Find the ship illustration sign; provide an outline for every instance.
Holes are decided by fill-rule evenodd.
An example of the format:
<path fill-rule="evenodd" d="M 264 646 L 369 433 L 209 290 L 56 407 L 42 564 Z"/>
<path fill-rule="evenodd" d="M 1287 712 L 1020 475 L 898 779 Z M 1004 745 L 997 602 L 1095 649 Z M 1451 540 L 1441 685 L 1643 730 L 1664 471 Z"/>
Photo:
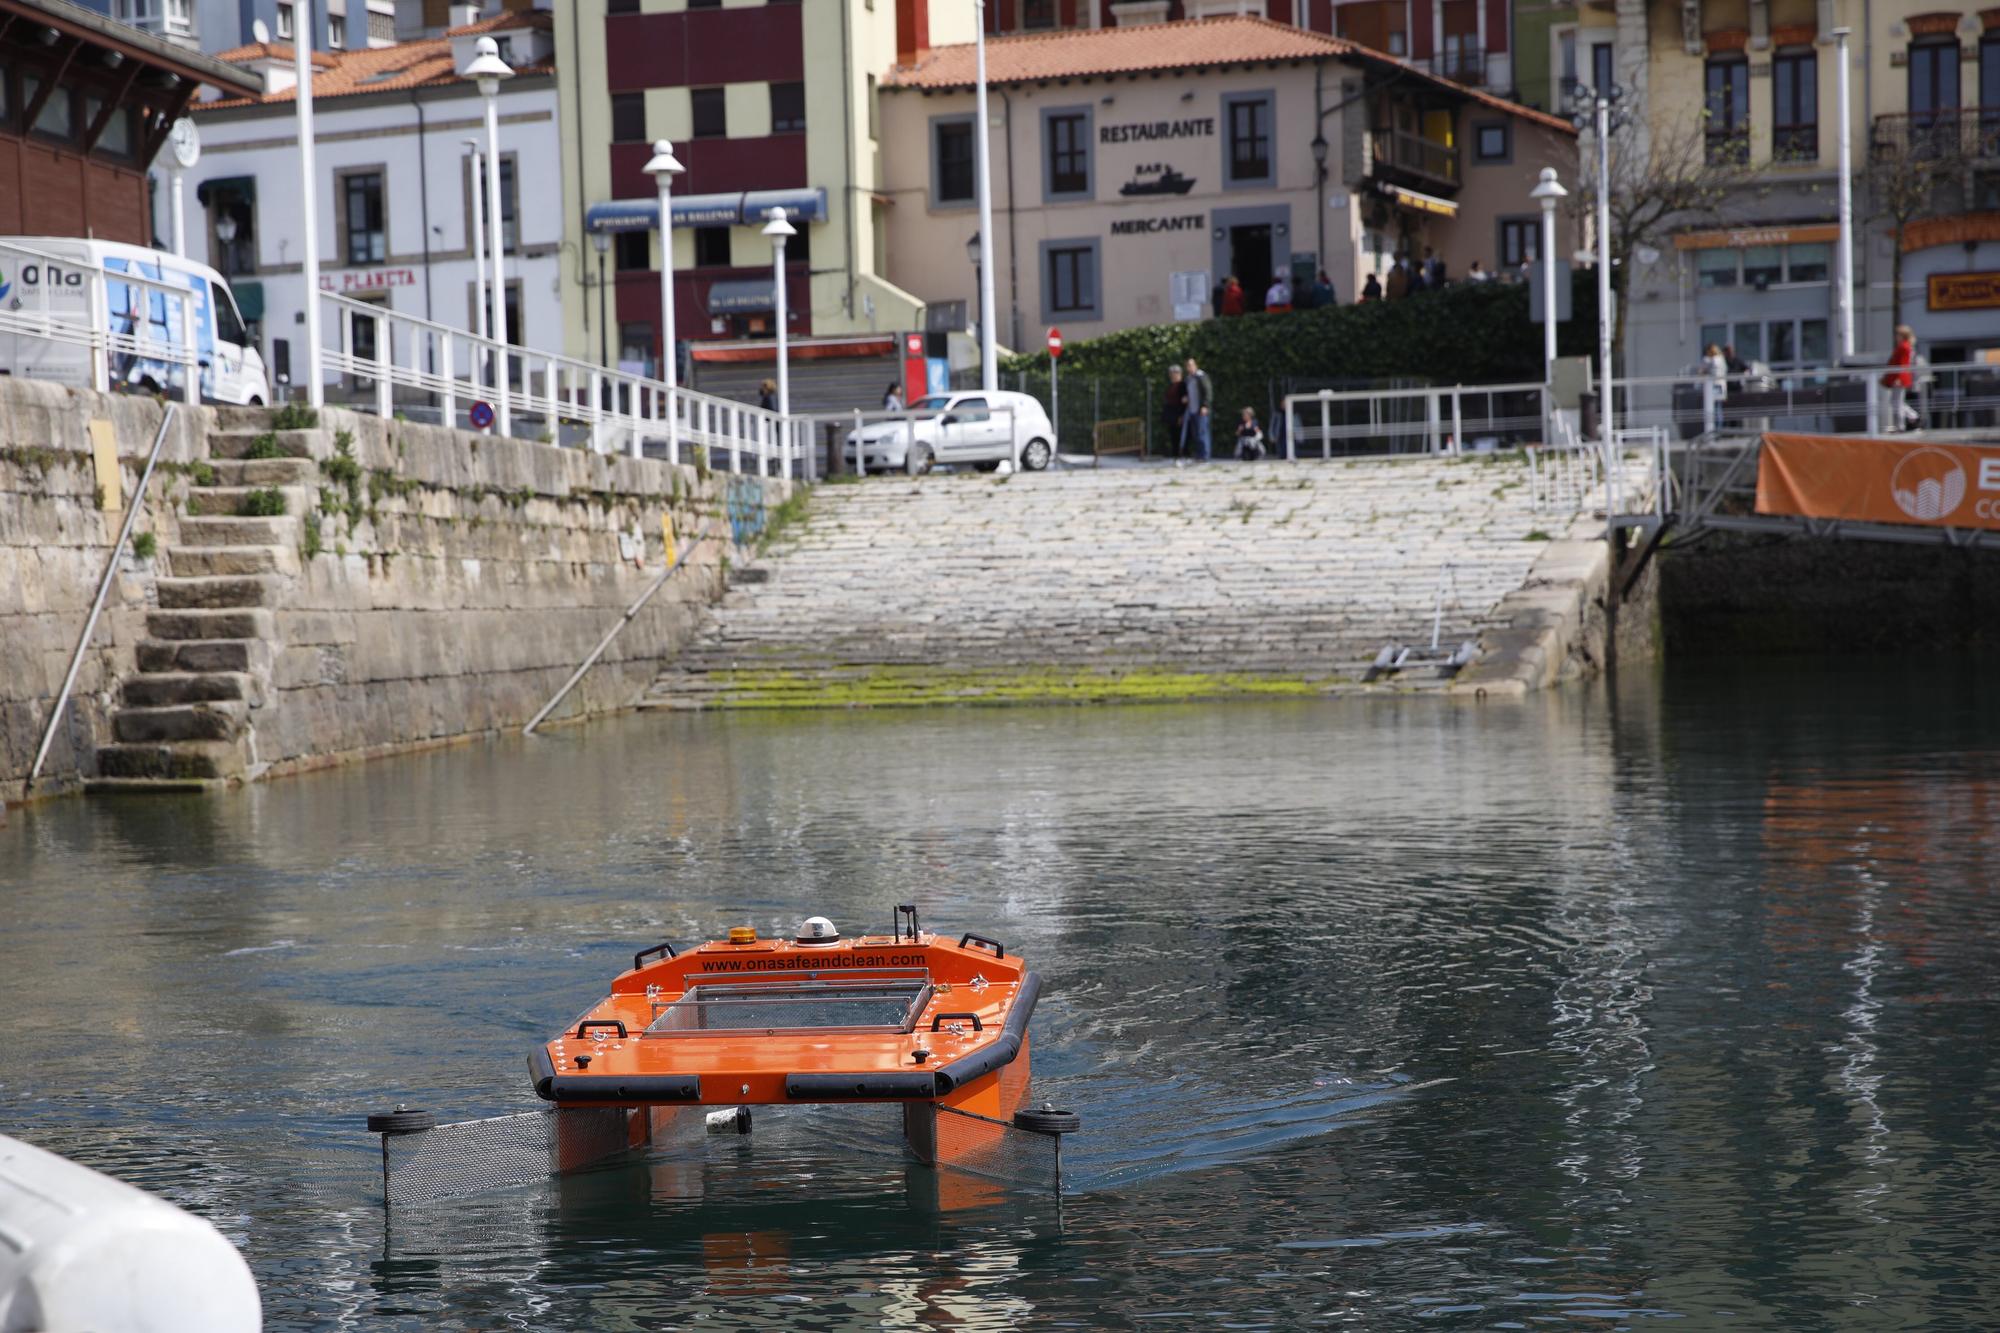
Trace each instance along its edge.
<path fill-rule="evenodd" d="M 1187 195 L 1196 183 L 1196 178 L 1186 177 L 1170 166 L 1159 164 L 1148 164 L 1136 168 L 1133 179 L 1120 186 L 1120 195 L 1127 196 Z"/>

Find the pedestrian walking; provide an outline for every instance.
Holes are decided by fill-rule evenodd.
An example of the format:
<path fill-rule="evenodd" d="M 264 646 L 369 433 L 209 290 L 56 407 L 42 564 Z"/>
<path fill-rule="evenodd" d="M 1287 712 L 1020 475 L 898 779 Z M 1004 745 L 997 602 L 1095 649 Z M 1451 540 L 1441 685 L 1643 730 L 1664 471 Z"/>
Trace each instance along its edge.
<path fill-rule="evenodd" d="M 1265 296 L 1265 312 L 1286 312 L 1292 310 L 1292 291 L 1284 276 L 1280 274 L 1273 277 Z"/>
<path fill-rule="evenodd" d="M 1410 292 L 1410 275 L 1401 256 L 1397 256 L 1388 275 L 1385 287 L 1386 298 L 1390 300 L 1402 299 Z"/>
<path fill-rule="evenodd" d="M 882 409 L 886 412 L 901 412 L 904 406 L 898 383 L 891 381 L 883 394 Z"/>
<path fill-rule="evenodd" d="M 1728 364 L 1719 345 L 1709 344 L 1705 351 L 1702 363 L 1706 378 L 1704 389 L 1704 428 L 1711 433 L 1720 428 L 1720 407 L 1727 395 Z"/>
<path fill-rule="evenodd" d="M 1219 310 L 1223 317 L 1237 317 L 1244 313 L 1244 293 L 1240 282 L 1233 274 L 1224 279 Z"/>
<path fill-rule="evenodd" d="M 761 409 L 768 411 L 776 411 L 778 406 L 777 395 L 777 386 L 775 380 L 767 378 L 760 383 L 758 404 Z"/>
<path fill-rule="evenodd" d="M 1445 261 L 1434 253 L 1433 248 L 1426 246 L 1425 250 L 1424 273 L 1428 286 L 1434 290 L 1442 289 L 1446 284 L 1447 278 Z"/>
<path fill-rule="evenodd" d="M 1195 358 L 1189 357 L 1186 362 L 1184 379 L 1187 401 L 1182 431 L 1183 453 L 1191 455 L 1198 446 L 1200 462 L 1211 461 L 1212 443 L 1212 429 L 1211 412 L 1213 392 L 1209 378 L 1199 367 Z"/>
<path fill-rule="evenodd" d="M 1169 383 L 1163 401 L 1163 419 L 1167 448 L 1178 466 L 1181 459 L 1183 425 L 1187 409 L 1187 391 L 1181 366 L 1175 364 L 1168 367 Z"/>
<path fill-rule="evenodd" d="M 1383 289 L 1377 275 L 1371 272 L 1367 276 L 1361 293 L 1360 300 L 1366 302 L 1379 301 L 1384 299 Z"/>
<path fill-rule="evenodd" d="M 1887 430 L 1897 432 L 1908 430 L 1920 420 L 1920 415 L 1908 402 L 1909 391 L 1914 388 L 1914 374 L 1909 368 L 1914 364 L 1915 354 L 1914 332 L 1909 325 L 1898 325 L 1895 330 L 1895 344 L 1888 365 L 1903 369 L 1893 369 L 1882 378 L 1882 385 L 1890 390 Z"/>
<path fill-rule="evenodd" d="M 1313 308 L 1323 308 L 1335 305 L 1337 300 L 1335 290 L 1330 279 L 1325 270 L 1321 269 L 1317 274 L 1316 279 L 1311 289 L 1311 304 Z"/>

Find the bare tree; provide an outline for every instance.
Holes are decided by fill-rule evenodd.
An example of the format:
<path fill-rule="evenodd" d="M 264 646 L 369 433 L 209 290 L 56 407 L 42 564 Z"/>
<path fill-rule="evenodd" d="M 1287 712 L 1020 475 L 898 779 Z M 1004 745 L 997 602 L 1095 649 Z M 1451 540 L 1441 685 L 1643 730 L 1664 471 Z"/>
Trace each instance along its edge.
<path fill-rule="evenodd" d="M 1955 112 L 1882 118 L 1871 141 L 1864 182 L 1868 220 L 1885 223 L 1892 241 L 1890 330 L 1902 323 L 1904 246 L 1908 225 L 1949 205 L 1948 192 L 1962 183 L 1969 164 L 1959 116 Z"/>
<path fill-rule="evenodd" d="M 1757 174 L 1748 164 L 1747 142 L 1741 134 L 1711 134 L 1705 112 L 1649 123 L 1643 135 L 1634 123 L 1612 132 L 1609 155 L 1609 237 L 1613 263 L 1612 284 L 1617 297 L 1613 339 L 1614 356 L 1622 367 L 1631 277 L 1631 256 L 1641 249 L 1665 247 L 1672 231 L 1720 219 L 1731 196 L 1752 182 Z M 1584 187 L 1572 196 L 1579 219 L 1594 227 L 1596 212 L 1596 145 L 1592 133 L 1578 138 L 1583 160 L 1579 175 Z"/>

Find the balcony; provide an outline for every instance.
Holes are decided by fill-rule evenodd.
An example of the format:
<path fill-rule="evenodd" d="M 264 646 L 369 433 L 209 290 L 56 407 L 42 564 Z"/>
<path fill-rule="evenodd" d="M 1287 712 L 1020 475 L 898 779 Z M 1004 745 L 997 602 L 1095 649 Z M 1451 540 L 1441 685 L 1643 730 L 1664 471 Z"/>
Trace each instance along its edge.
<path fill-rule="evenodd" d="M 1487 85 L 1486 55 L 1484 51 L 1467 47 L 1448 47 L 1432 59 L 1433 73 L 1468 87 L 1483 87 Z"/>
<path fill-rule="evenodd" d="M 1923 160 L 1957 160 L 1970 163 L 2000 161 L 2000 108 L 1986 107 L 1884 115 L 1875 117 L 1870 145 L 1871 156 L 1880 162 L 1908 158 Z"/>
<path fill-rule="evenodd" d="M 1430 188 L 1443 187 L 1455 191 L 1461 184 L 1457 151 L 1453 145 L 1432 140 L 1416 133 L 1398 130 L 1379 129 L 1371 132 L 1371 156 L 1374 172 L 1383 176 L 1411 178 L 1414 184 Z"/>

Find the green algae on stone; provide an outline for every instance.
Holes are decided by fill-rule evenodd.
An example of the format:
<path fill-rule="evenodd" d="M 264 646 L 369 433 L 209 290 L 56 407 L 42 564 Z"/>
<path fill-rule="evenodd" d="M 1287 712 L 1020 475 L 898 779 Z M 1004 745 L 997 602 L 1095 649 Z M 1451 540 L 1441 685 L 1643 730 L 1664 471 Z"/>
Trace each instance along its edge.
<path fill-rule="evenodd" d="M 1345 682 L 1340 678 L 1230 672 L 1178 672 L 1147 668 L 1123 672 L 1054 668 L 983 669 L 871 665 L 807 673 L 778 669 L 744 669 L 709 674 L 709 707 L 764 710 L 1070 703 L 1147 703 L 1242 697 L 1312 697 Z"/>

